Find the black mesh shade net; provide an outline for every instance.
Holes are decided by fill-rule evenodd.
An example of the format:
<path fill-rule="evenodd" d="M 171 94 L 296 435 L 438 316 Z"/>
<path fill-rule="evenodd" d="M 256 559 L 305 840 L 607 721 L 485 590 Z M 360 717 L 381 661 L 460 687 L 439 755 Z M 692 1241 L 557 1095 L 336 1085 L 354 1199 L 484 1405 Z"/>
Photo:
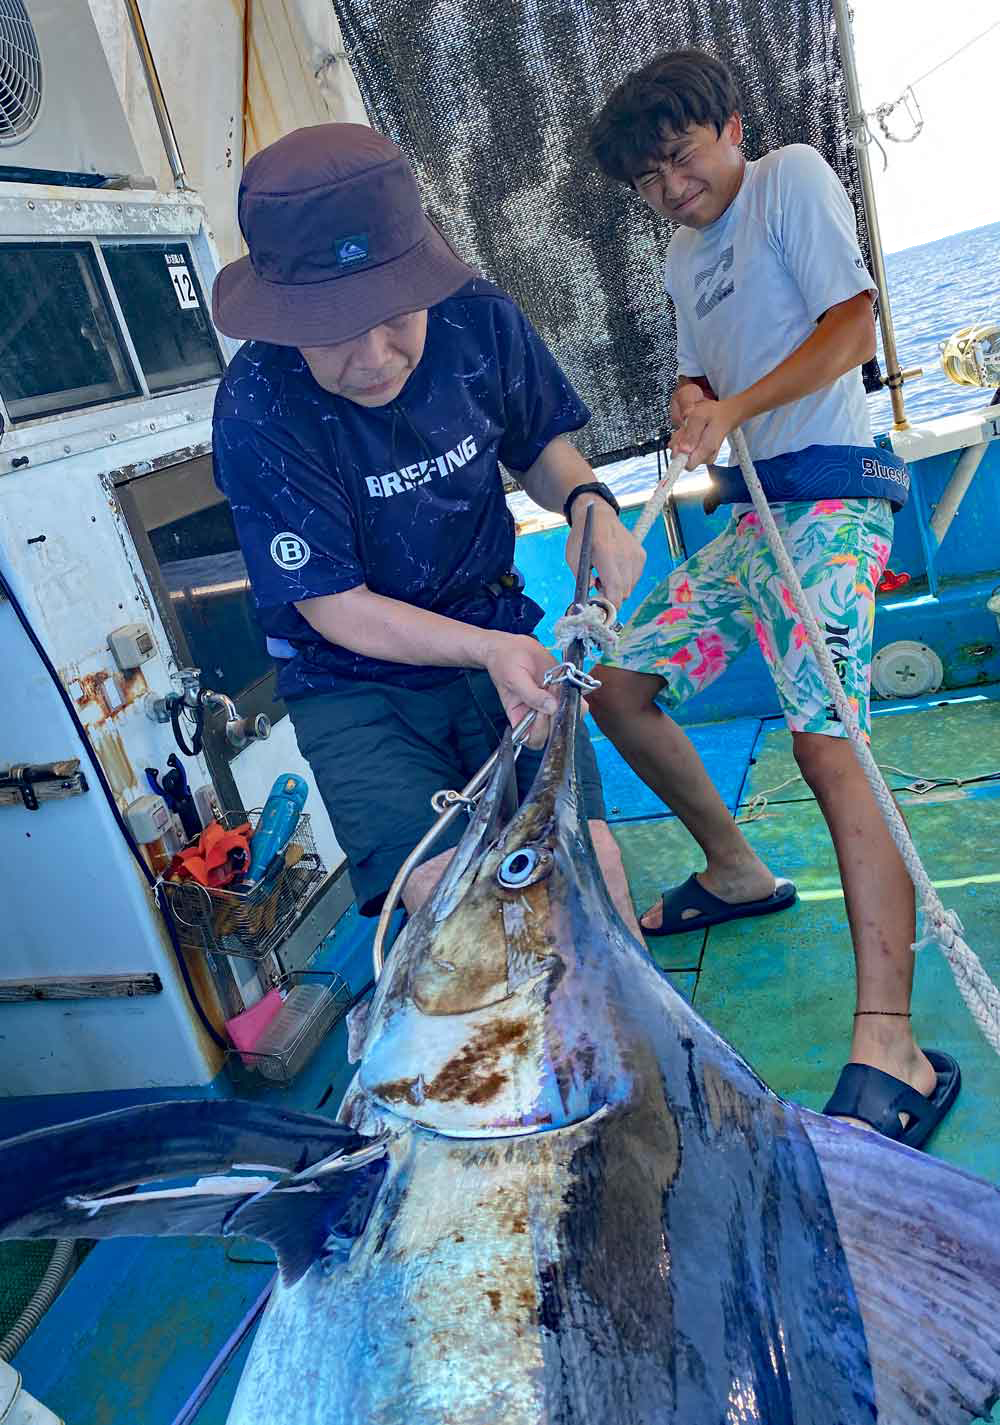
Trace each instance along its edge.
<path fill-rule="evenodd" d="M 651 448 L 662 431 L 676 367 L 673 319 L 659 279 L 670 229 L 634 195 L 597 173 L 587 153 L 588 126 L 610 91 L 627 74 L 664 50 L 695 44 L 729 64 L 743 97 L 746 154 L 751 158 L 787 142 L 807 142 L 818 148 L 846 185 L 862 225 L 860 193 L 832 9 L 829 0 L 677 0 L 673 3 L 584 0 L 334 0 L 347 48 L 373 126 L 392 136 L 415 165 L 428 210 L 462 256 L 514 297 L 534 322 L 595 414 L 577 443 L 596 464 Z"/>

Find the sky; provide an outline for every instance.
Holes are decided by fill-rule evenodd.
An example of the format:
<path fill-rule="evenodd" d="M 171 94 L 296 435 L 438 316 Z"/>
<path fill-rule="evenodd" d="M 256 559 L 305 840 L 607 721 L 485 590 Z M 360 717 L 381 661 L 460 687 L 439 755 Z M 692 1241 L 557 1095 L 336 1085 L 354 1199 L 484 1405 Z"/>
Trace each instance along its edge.
<path fill-rule="evenodd" d="M 888 168 L 884 173 L 881 155 L 873 144 L 871 154 L 885 252 L 893 252 L 1000 220 L 1000 187 L 997 158 L 997 90 L 1000 77 L 1000 31 L 999 27 L 932 76 L 913 85 L 924 117 L 924 130 L 912 144 L 885 143 L 879 127 L 871 121 L 888 154 Z M 870 113 L 881 103 L 897 99 L 907 85 L 1000 18 L 997 0 L 853 0 L 856 54 L 864 108 Z M 912 133 L 912 126 L 900 109 L 888 121 L 893 132 Z"/>

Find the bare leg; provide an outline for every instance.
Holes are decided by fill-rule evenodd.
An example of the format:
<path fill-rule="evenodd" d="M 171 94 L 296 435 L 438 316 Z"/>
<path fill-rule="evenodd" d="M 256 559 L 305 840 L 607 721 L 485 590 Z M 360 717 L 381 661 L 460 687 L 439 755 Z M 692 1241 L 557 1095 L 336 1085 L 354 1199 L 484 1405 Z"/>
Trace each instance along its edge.
<path fill-rule="evenodd" d="M 429 897 L 437 884 L 454 853 L 454 848 L 449 848 L 415 868 L 404 883 L 402 894 L 403 903 L 409 915 L 413 915 Z"/>
<path fill-rule="evenodd" d="M 619 848 L 606 822 L 591 819 L 588 824 L 598 861 L 611 899 L 631 933 L 641 940 L 641 934 L 632 904 Z M 403 902 L 409 914 L 414 914 L 430 895 L 444 871 L 454 851 L 450 848 L 414 869 L 403 888 Z"/>
<path fill-rule="evenodd" d="M 913 885 L 848 739 L 800 732 L 792 733 L 795 758 L 827 821 L 837 856 L 855 953 L 858 1010 L 884 1012 L 855 1018 L 850 1060 L 871 1065 L 906 1082 L 921 1093 L 930 1094 L 936 1085 L 936 1072 L 914 1041 L 909 1019 L 901 1016 L 909 1012 L 914 963 L 915 907 Z"/>
<path fill-rule="evenodd" d="M 732 904 L 760 899 L 773 893 L 776 879 L 752 850 L 718 794 L 692 743 L 679 727 L 654 704 L 663 682 L 658 676 L 602 666 L 593 671 L 601 681 L 601 689 L 588 694 L 588 706 L 598 724 L 641 779 L 677 814 L 704 852 L 708 866 L 697 876 L 704 888 Z M 659 927 L 662 917 L 659 904 L 642 916 L 642 923 L 652 930 Z"/>
<path fill-rule="evenodd" d="M 619 847 L 607 823 L 603 821 L 589 820 L 588 825 L 602 874 L 611 900 L 630 932 L 641 942 L 642 934 L 633 906 Z"/>

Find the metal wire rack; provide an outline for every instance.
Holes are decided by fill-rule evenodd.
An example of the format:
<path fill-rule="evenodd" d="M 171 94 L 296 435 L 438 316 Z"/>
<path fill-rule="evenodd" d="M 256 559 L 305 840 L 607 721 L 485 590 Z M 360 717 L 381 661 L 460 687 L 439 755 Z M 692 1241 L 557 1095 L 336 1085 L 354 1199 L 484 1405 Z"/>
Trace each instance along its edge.
<path fill-rule="evenodd" d="M 238 1079 L 248 1071 L 255 1071 L 273 1082 L 288 1084 L 307 1063 L 333 1025 L 340 1019 L 352 1002 L 350 985 L 337 971 L 324 971 L 294 971 L 282 977 L 276 986 L 284 995 L 284 1003 L 272 1023 L 251 1050 L 232 1050 L 228 1056 L 230 1072 Z"/>
<path fill-rule="evenodd" d="M 264 879 L 247 891 L 231 888 L 209 889 L 193 881 L 162 881 L 162 885 L 175 920 L 179 940 L 186 948 L 262 961 L 282 943 L 327 871 L 316 849 L 308 814 L 303 814 L 280 862 Z M 248 813 L 226 813 L 221 821 L 230 830 L 247 821 L 256 827 L 260 809 Z"/>

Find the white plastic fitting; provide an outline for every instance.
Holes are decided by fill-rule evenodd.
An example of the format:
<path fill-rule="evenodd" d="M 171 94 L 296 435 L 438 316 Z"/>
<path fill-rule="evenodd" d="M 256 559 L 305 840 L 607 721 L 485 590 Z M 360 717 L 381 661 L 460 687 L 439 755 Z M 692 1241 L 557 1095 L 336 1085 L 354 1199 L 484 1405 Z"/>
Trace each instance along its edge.
<path fill-rule="evenodd" d="M 62 1420 L 24 1390 L 20 1373 L 7 1362 L 0 1360 L 0 1422 L 4 1425 L 63 1425 Z"/>

